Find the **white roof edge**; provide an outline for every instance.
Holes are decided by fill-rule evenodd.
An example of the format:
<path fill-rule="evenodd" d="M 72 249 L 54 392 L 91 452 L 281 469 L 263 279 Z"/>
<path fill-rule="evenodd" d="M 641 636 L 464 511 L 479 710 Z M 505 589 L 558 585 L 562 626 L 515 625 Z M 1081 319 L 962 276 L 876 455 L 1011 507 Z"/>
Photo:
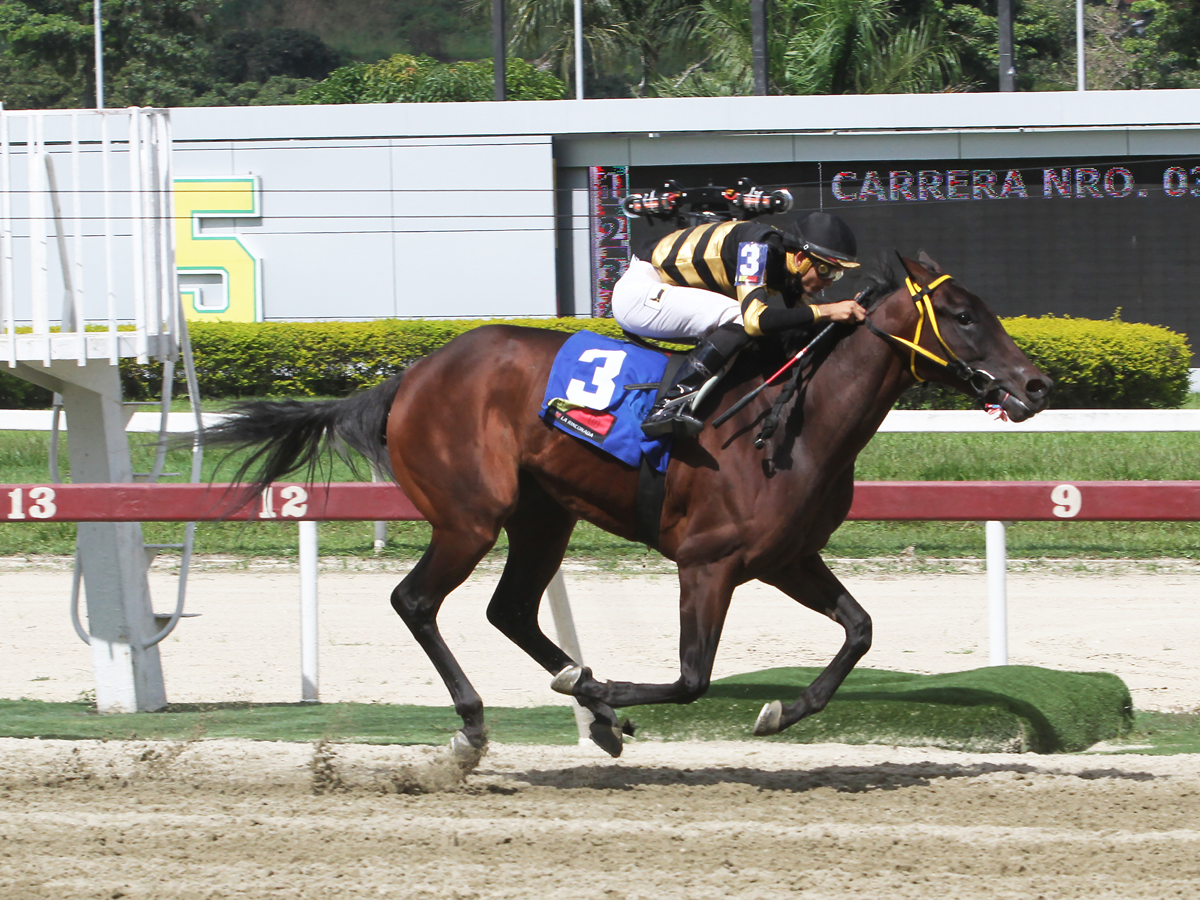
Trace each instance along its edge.
<path fill-rule="evenodd" d="M 707 133 L 820 133 L 892 130 L 915 131 L 970 131 L 982 129 L 1070 129 L 1089 128 L 1200 127 L 1200 90 L 789 96 L 716 98 L 678 98 L 406 104 L 356 104 L 323 106 L 235 107 L 196 107 L 171 109 L 174 141 L 251 140 L 293 139 L 299 136 L 318 138 L 500 136 Z"/>

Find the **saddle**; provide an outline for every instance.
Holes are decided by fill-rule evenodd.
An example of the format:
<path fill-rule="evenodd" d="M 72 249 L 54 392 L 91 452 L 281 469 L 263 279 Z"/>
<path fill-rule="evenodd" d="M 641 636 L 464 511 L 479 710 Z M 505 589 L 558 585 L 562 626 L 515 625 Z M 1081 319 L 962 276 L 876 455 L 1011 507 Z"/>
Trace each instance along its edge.
<path fill-rule="evenodd" d="M 675 384 L 679 373 L 690 351 L 679 351 L 658 344 L 642 336 L 623 330 L 622 335 L 624 340 L 650 351 L 661 353 L 667 355 L 667 364 L 660 381 L 624 385 L 625 390 L 655 391 L 654 402 L 658 403 Z M 672 342 L 677 344 L 698 343 L 695 339 L 682 339 Z"/>
<path fill-rule="evenodd" d="M 649 437 L 640 428 L 651 407 L 673 386 L 688 355 L 627 334 L 627 342 L 581 330 L 570 338 L 559 351 L 547 382 L 541 416 L 549 424 L 638 469 L 639 475 L 635 540 L 657 547 L 666 473 L 673 441 L 670 437 Z"/>

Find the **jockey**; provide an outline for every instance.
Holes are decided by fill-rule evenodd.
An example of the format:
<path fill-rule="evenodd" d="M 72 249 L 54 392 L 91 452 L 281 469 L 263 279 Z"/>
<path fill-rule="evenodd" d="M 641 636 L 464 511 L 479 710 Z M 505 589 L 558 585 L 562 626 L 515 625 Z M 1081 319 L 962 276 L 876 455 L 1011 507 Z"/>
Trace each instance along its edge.
<path fill-rule="evenodd" d="M 685 361 L 678 383 L 656 404 L 641 427 L 647 435 L 695 436 L 704 426 L 685 402 L 667 406 L 669 401 L 693 393 L 721 369 L 749 339 L 830 322 L 861 322 L 866 314 L 855 300 L 818 304 L 815 297 L 850 269 L 858 267 L 856 239 L 846 223 L 840 217 L 815 211 L 787 232 L 751 220 L 709 223 L 671 233 L 654 244 L 647 260 L 636 258 L 614 287 L 612 298 L 613 315 L 624 330 L 634 334 L 657 339 L 702 339 Z"/>

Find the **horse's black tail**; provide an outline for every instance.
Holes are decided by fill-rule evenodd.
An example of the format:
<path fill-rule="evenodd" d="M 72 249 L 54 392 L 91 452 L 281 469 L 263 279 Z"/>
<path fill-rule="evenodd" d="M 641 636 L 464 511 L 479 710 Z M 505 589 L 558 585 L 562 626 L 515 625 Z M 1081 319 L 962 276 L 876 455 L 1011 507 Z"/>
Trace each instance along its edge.
<path fill-rule="evenodd" d="M 233 481 L 250 483 L 256 491 L 294 471 L 304 469 L 308 481 L 316 480 L 322 457 L 330 449 L 340 452 L 345 445 L 361 453 L 378 472 L 390 475 L 385 433 L 390 406 L 399 388 L 403 373 L 399 373 L 376 387 L 340 400 L 312 401 L 251 401 L 234 404 L 227 419 L 203 431 L 202 445 L 251 451 L 235 472 Z M 354 460 L 347 457 L 347 462 L 354 468 Z"/>

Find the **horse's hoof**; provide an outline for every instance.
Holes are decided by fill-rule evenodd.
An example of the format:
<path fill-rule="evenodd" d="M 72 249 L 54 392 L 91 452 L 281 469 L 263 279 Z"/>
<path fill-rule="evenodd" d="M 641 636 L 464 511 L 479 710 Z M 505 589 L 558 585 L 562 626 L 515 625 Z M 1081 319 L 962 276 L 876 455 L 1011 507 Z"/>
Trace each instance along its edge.
<path fill-rule="evenodd" d="M 782 729 L 781 725 L 783 709 L 782 703 L 777 700 L 766 704 L 761 711 L 755 724 L 753 732 L 755 736 L 767 736 L 779 733 Z"/>
<path fill-rule="evenodd" d="M 552 690 L 572 697 L 576 685 L 585 677 L 590 677 L 591 671 L 585 667 L 572 664 L 562 669 L 554 678 L 551 685 Z"/>
<path fill-rule="evenodd" d="M 484 738 L 480 746 L 476 746 L 461 730 L 455 733 L 450 743 L 450 753 L 455 762 L 465 770 L 470 770 L 475 768 L 485 754 L 487 749 L 486 737 Z"/>
<path fill-rule="evenodd" d="M 621 726 L 594 721 L 589 728 L 589 733 L 593 742 L 612 757 L 617 758 L 621 756 L 624 744 L 623 739 L 623 732 Z"/>

